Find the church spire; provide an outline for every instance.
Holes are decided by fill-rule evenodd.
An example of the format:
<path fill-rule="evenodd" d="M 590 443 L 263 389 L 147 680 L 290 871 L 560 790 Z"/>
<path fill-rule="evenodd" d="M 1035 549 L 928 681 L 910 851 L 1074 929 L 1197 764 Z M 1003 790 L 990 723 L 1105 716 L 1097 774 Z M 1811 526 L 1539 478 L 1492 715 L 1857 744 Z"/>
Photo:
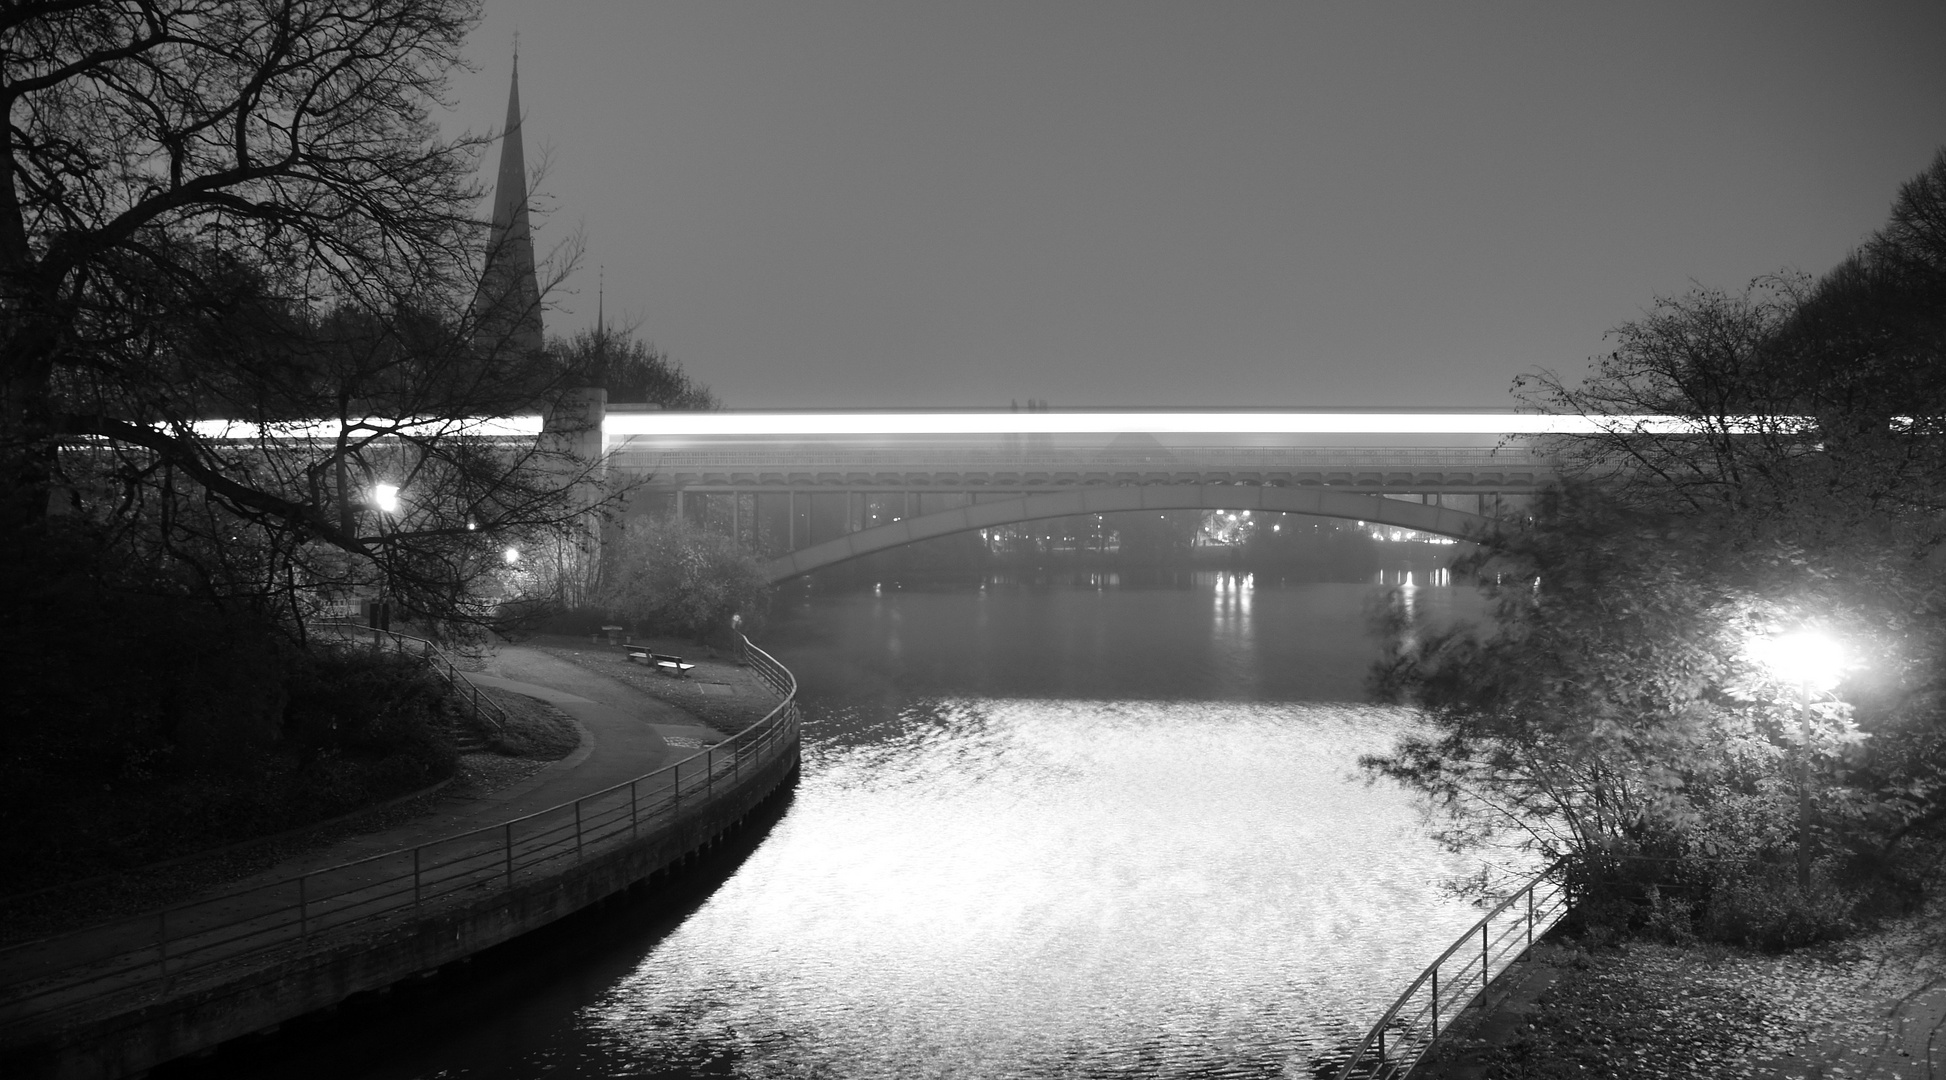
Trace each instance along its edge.
<path fill-rule="evenodd" d="M 536 266 L 531 231 L 522 138 L 516 46 L 506 122 L 503 136 L 485 268 L 472 306 L 482 344 L 491 349 L 530 353 L 544 347 Z"/>

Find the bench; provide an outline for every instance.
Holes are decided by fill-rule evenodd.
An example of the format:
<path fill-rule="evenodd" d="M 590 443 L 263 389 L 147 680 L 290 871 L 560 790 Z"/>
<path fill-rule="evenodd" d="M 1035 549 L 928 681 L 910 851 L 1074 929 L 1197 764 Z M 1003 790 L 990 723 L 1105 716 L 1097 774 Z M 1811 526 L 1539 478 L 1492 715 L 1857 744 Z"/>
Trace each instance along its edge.
<path fill-rule="evenodd" d="M 685 662 L 681 656 L 655 653 L 644 647 L 628 646 L 626 652 L 628 661 L 650 664 L 663 674 L 678 677 L 683 677 L 697 665 Z"/>
<path fill-rule="evenodd" d="M 649 653 L 649 659 L 658 671 L 665 675 L 676 677 L 686 677 L 687 673 L 697 665 L 691 663 L 687 663 L 679 656 L 665 654 Z"/>

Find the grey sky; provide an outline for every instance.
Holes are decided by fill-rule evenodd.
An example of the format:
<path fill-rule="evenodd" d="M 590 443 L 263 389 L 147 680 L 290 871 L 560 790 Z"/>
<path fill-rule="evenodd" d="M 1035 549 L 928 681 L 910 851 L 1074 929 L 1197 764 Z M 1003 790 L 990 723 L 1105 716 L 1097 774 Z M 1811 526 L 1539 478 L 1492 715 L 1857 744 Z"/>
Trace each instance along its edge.
<path fill-rule="evenodd" d="M 492 0 L 468 51 L 479 71 L 456 77 L 453 128 L 495 129 L 503 116 L 513 36 L 518 29 L 528 155 L 551 151 L 539 245 L 585 232 L 586 259 L 548 320 L 554 334 L 593 323 L 597 265 L 606 265 L 608 316 L 622 315 L 734 406 L 991 406 L 1038 397 L 1059 405 L 1503 405 L 1511 378 L 1538 365 L 1579 373 L 1610 327 L 1692 281 L 1734 288 L 1777 268 L 1826 269 L 1880 223 L 1898 187 L 1946 144 L 1946 3 L 1907 3 L 1106 3 L 556 2 Z"/>

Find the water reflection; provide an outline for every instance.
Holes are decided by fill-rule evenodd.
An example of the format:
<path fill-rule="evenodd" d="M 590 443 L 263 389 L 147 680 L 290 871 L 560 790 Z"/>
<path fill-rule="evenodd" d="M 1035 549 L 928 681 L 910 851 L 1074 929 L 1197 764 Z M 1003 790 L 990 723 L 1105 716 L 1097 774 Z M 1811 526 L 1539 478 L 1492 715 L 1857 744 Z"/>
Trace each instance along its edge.
<path fill-rule="evenodd" d="M 816 745 L 792 815 L 707 906 L 580 1016 L 571 1046 L 596 1047 L 608 1063 L 735 1061 L 732 1075 L 1028 1077 L 1138 1073 L 1156 1076 L 1274 1076 L 1371 1016 L 1424 961 L 1424 943 L 1383 932 L 1401 923 L 1457 933 L 1471 916 L 1437 896 L 1430 879 L 1449 869 L 1400 800 L 1344 783 L 1344 763 L 1383 744 L 1405 719 L 1389 711 L 1341 706 L 947 700 L 910 703 L 893 731 L 871 745 Z M 861 717 L 832 715 L 818 722 L 848 728 Z M 593 1063 L 574 1050 L 555 1064 Z"/>
<path fill-rule="evenodd" d="M 344 1050 L 337 1073 L 387 1078 L 690 1077 L 1267 1077 L 1300 1073 L 1312 1053 L 1354 1036 L 1477 912 L 1443 897 L 1437 882 L 1466 868 L 1424 838 L 1417 812 L 1402 792 L 1357 781 L 1356 756 L 1385 748 L 1411 716 L 1361 702 L 1363 671 L 1378 652 L 1365 630 L 1371 585 L 1290 585 L 1244 574 L 1216 573 L 1167 581 L 1000 579 L 948 592 L 894 587 L 813 599 L 776 620 L 767 643 L 801 678 L 807 715 L 804 775 L 786 815 L 727 880 L 668 932 L 631 939 L 585 971 L 536 973 L 553 991 L 467 1009 L 466 1020 L 393 1038 L 379 1067 Z M 1417 625 L 1467 609 L 1465 593 L 1415 584 Z M 331 1075 L 333 1049 L 311 1066 Z"/>

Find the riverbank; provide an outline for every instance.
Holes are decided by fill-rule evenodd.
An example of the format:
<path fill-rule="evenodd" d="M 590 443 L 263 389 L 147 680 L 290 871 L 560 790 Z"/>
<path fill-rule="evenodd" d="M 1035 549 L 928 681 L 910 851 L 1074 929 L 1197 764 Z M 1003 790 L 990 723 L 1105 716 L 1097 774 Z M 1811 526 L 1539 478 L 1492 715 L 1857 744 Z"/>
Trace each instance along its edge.
<path fill-rule="evenodd" d="M 1425 1080 L 1550 1080 L 1554 1078 L 1718 1077 L 1779 1078 L 1837 1077 L 1914 1080 L 1946 1074 L 1946 905 L 1936 899 L 1920 911 L 1849 939 L 1785 954 L 1769 954 L 1714 945 L 1634 941 L 1588 949 L 1571 941 L 1539 947 L 1534 962 L 1497 987 L 1484 1008 L 1442 1042 L 1414 1075 Z"/>
<path fill-rule="evenodd" d="M 534 649 L 502 649 L 499 661 L 634 704 L 633 711 L 560 688 L 481 674 L 472 678 L 548 701 L 571 716 L 588 734 L 574 754 L 465 808 L 448 806 L 399 828 L 345 841 L 170 910 L 0 952 L 0 1070 L 19 1076 L 110 1077 L 125 1075 L 437 970 L 649 881 L 713 848 L 795 771 L 795 724 L 790 715 L 730 739 L 673 706 Z M 676 774 L 664 767 L 720 743 L 712 757 Z"/>

